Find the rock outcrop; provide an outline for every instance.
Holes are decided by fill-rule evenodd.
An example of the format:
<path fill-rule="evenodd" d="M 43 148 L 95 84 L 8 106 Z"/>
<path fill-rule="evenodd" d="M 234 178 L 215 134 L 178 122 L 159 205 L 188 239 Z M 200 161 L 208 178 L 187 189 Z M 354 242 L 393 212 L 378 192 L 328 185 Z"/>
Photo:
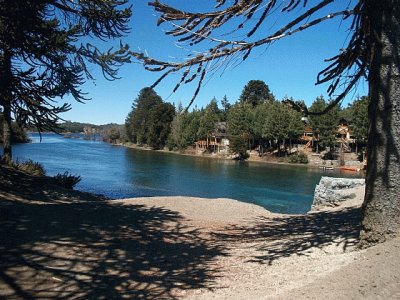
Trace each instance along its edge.
<path fill-rule="evenodd" d="M 318 185 L 316 186 L 311 211 L 317 211 L 327 207 L 332 207 L 339 206 L 342 202 L 356 197 L 355 188 L 365 185 L 365 179 L 346 178 L 342 178 L 322 177 Z"/>

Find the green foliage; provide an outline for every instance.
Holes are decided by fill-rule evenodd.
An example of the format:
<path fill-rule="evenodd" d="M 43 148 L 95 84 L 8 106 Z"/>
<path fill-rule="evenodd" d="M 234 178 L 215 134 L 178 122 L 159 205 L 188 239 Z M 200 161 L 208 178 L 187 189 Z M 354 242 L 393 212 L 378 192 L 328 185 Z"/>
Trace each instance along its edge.
<path fill-rule="evenodd" d="M 12 125 L 11 138 L 11 142 L 14 143 L 28 143 L 30 140 L 27 135 L 24 129 L 23 129 L 15 122 L 13 122 Z"/>
<path fill-rule="evenodd" d="M 249 103 L 237 103 L 230 108 L 227 118 L 227 131 L 230 142 L 229 147 L 231 152 L 238 154 L 240 159 L 244 159 L 247 158 L 247 151 L 249 147 L 249 141 L 254 135 L 254 111 L 252 105 Z"/>
<path fill-rule="evenodd" d="M 125 126 L 127 135 L 130 141 L 139 144 L 146 144 L 155 149 L 161 149 L 166 145 L 169 134 L 170 134 L 171 126 L 175 112 L 175 108 L 170 103 L 164 103 L 159 95 L 151 88 L 145 88 L 140 91 L 138 96 L 135 100 L 132 106 L 132 111 L 127 115 Z"/>
<path fill-rule="evenodd" d="M 240 136 L 244 138 L 249 138 L 253 135 L 254 129 L 254 122 L 253 124 L 254 116 L 254 111 L 252 105 L 249 103 L 237 103 L 233 105 L 229 111 L 227 118 L 227 128 L 229 136 Z"/>
<path fill-rule="evenodd" d="M 246 85 L 243 90 L 240 96 L 239 101 L 241 103 L 249 103 L 254 107 L 268 101 L 274 101 L 274 97 L 272 93 L 270 91 L 268 85 L 266 85 L 264 81 L 260 80 L 250 80 Z"/>
<path fill-rule="evenodd" d="M 170 134 L 168 138 L 168 147 L 170 150 L 177 149 L 182 149 L 186 148 L 186 145 L 183 145 L 182 140 L 182 133 L 184 128 L 183 125 L 185 116 L 186 117 L 187 113 L 182 113 L 178 111 L 175 115 L 171 123 L 171 130 Z"/>
<path fill-rule="evenodd" d="M 149 116 L 149 126 L 147 140 L 147 144 L 154 149 L 162 149 L 166 145 L 168 136 L 169 136 L 171 129 L 171 123 L 173 119 L 175 113 L 175 109 L 173 105 L 168 103 L 160 103 L 151 109 Z"/>
<path fill-rule="evenodd" d="M 169 139 L 169 148 L 182 150 L 188 147 L 193 145 L 196 141 L 200 139 L 198 133 L 200 125 L 200 121 L 204 114 L 204 112 L 196 109 L 191 112 L 187 112 L 177 113 L 174 118 L 171 124 L 171 133 Z"/>
<path fill-rule="evenodd" d="M 232 154 L 238 154 L 237 159 L 242 160 L 247 159 L 249 156 L 247 152 L 248 146 L 248 139 L 241 136 L 230 136 L 229 139 L 230 141 L 229 148 Z"/>
<path fill-rule="evenodd" d="M 125 127 L 123 126 L 115 125 L 117 126 L 113 126 L 106 130 L 104 130 L 102 131 L 102 135 L 103 141 L 115 144 L 119 141 L 123 140 L 124 134 L 122 131 L 125 131 Z"/>
<path fill-rule="evenodd" d="M 264 137 L 277 140 L 282 141 L 289 136 L 289 129 L 291 114 L 288 107 L 284 104 L 280 102 L 275 102 L 270 105 L 269 112 L 270 116 L 267 120 L 264 125 Z"/>
<path fill-rule="evenodd" d="M 349 119 L 354 136 L 357 140 L 364 143 L 367 139 L 369 123 L 368 117 L 368 113 L 369 97 L 363 96 L 350 104 L 349 109 L 351 113 L 351 117 Z"/>
<path fill-rule="evenodd" d="M 121 135 L 119 130 L 117 130 L 119 129 L 114 127 L 109 130 L 109 136 L 110 140 L 115 140 L 119 139 Z"/>
<path fill-rule="evenodd" d="M 288 161 L 289 163 L 300 164 L 308 164 L 308 157 L 306 153 L 301 152 L 299 153 L 293 154 L 288 157 Z"/>
<path fill-rule="evenodd" d="M 150 126 L 149 117 L 153 108 L 162 103 L 161 97 L 152 89 L 147 87 L 141 90 L 138 96 L 134 101 L 132 107 L 132 111 L 129 113 L 125 123 L 128 137 L 130 141 L 139 144 L 143 144 L 147 143 L 148 135 L 148 130 Z"/>
<path fill-rule="evenodd" d="M 198 134 L 198 129 L 200 126 L 200 119 L 202 115 L 201 111 L 197 110 L 194 110 L 194 111 L 186 115 L 183 119 L 183 127 L 181 145 L 186 145 L 185 147 L 189 146 L 194 144 L 195 141 L 199 139 Z"/>
<path fill-rule="evenodd" d="M 33 176 L 45 176 L 46 174 L 46 172 L 42 164 L 30 160 L 27 161 L 19 163 L 18 161 L 14 163 L 14 167 L 18 168 L 17 169 L 26 173 Z"/>
<path fill-rule="evenodd" d="M 81 177 L 78 175 L 71 175 L 67 170 L 65 173 L 61 174 L 59 173 L 53 177 L 54 183 L 57 185 L 67 189 L 73 189 L 77 183 L 78 184 L 81 180 Z"/>
<path fill-rule="evenodd" d="M 200 122 L 197 134 L 200 140 L 201 139 L 206 139 L 209 134 L 214 130 L 215 124 L 217 122 L 220 120 L 220 111 L 218 107 L 217 101 L 214 97 L 209 104 L 206 107 L 201 117 L 200 118 Z"/>
<path fill-rule="evenodd" d="M 285 103 L 275 101 L 273 102 L 267 102 L 256 107 L 255 116 L 255 123 L 254 128 L 256 136 L 262 141 L 264 140 L 277 141 L 278 146 L 283 143 L 287 139 L 295 139 L 303 132 L 304 126 L 301 121 L 301 114 L 288 107 Z"/>
<path fill-rule="evenodd" d="M 227 115 L 231 107 L 231 105 L 228 101 L 226 94 L 222 99 L 221 102 L 222 107 L 221 114 L 221 121 L 226 122 L 227 119 Z"/>
<path fill-rule="evenodd" d="M 272 116 L 270 109 L 272 103 L 268 102 L 260 105 L 254 108 L 254 125 L 253 129 L 256 136 L 260 139 L 270 138 L 269 137 L 269 133 L 266 133 L 265 130 L 264 126 L 269 120 Z"/>
<path fill-rule="evenodd" d="M 313 129 L 315 136 L 318 136 L 319 144 L 324 147 L 333 147 L 335 143 L 336 137 L 337 128 L 339 121 L 339 115 L 340 107 L 336 106 L 326 113 L 322 115 L 312 115 L 309 117 L 310 123 Z M 310 108 L 310 112 L 319 112 L 324 110 L 329 104 L 329 102 L 326 102 L 322 96 L 320 96 L 313 102 Z"/>
<path fill-rule="evenodd" d="M 169 148 L 182 150 L 194 144 L 196 140 L 206 139 L 209 134 L 214 131 L 215 124 L 221 120 L 223 112 L 219 109 L 217 101 L 214 97 L 205 108 L 200 110 L 195 109 L 191 112 L 178 112 L 175 116 L 171 124 L 171 134 L 169 138 Z"/>
<path fill-rule="evenodd" d="M 59 131 L 62 133 L 80 133 L 84 132 L 84 128 L 86 127 L 94 128 L 98 130 L 99 130 L 99 126 L 87 123 L 84 123 L 67 121 L 60 124 L 59 125 Z"/>
<path fill-rule="evenodd" d="M 288 137 L 291 139 L 297 139 L 304 131 L 304 124 L 302 120 L 302 114 L 299 112 L 289 107 L 285 104 L 285 106 L 288 111 L 288 122 L 289 120 L 288 129 Z M 294 101 L 293 99 L 290 100 Z"/>

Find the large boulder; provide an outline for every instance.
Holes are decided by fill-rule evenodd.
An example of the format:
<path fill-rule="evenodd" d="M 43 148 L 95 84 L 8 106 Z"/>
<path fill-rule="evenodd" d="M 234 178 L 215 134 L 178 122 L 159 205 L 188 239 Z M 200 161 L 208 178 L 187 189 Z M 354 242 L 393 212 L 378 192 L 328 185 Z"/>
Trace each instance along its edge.
<path fill-rule="evenodd" d="M 342 178 L 322 177 L 318 185 L 316 185 L 312 207 L 311 211 L 321 210 L 327 207 L 335 207 L 341 205 L 341 203 L 347 200 L 352 199 L 356 197 L 355 188 L 365 185 L 365 179 L 346 178 Z"/>

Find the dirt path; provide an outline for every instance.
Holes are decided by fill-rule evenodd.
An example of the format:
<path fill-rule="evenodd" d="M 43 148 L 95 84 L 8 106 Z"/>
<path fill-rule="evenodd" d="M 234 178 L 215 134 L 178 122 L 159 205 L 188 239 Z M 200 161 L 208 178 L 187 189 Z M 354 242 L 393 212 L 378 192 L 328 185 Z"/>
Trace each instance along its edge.
<path fill-rule="evenodd" d="M 182 197 L 143 198 L 107 201 L 85 193 L 71 192 L 55 187 L 43 178 L 39 180 L 7 169 L 1 169 L 0 178 L 0 298 L 19 299 L 55 298 L 60 299 L 110 299 L 115 298 L 142 299 L 262 299 L 266 298 L 287 299 L 400 299 L 400 243 L 399 239 L 362 251 L 356 249 L 360 217 L 359 203 L 329 211 L 322 211 L 307 215 L 283 215 L 273 214 L 260 207 L 227 199 L 205 199 Z"/>

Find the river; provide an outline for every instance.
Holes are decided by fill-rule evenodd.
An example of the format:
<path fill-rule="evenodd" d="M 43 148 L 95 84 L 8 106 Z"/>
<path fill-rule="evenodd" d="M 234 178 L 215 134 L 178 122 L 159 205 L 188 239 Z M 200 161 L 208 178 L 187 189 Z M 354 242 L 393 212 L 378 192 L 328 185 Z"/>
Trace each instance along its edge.
<path fill-rule="evenodd" d="M 322 176 L 343 177 L 348 175 L 335 171 L 324 171 L 320 169 L 301 166 L 276 165 L 252 162 L 239 162 L 230 160 L 183 156 L 171 153 L 138 150 L 112 145 L 98 141 L 89 141 L 81 139 L 68 139 L 58 135 L 45 133 L 40 143 L 39 134 L 30 134 L 32 142 L 28 144 L 14 145 L 14 157 L 22 161 L 30 159 L 41 163 L 47 171 L 47 175 L 51 176 L 67 171 L 72 174 L 79 174 L 83 180 L 77 185 L 75 189 L 104 195 L 111 198 L 120 198 L 150 196 L 172 196 L 177 195 L 210 198 L 230 198 L 260 205 L 273 212 L 286 213 L 305 213 L 310 209 L 315 186 Z"/>

